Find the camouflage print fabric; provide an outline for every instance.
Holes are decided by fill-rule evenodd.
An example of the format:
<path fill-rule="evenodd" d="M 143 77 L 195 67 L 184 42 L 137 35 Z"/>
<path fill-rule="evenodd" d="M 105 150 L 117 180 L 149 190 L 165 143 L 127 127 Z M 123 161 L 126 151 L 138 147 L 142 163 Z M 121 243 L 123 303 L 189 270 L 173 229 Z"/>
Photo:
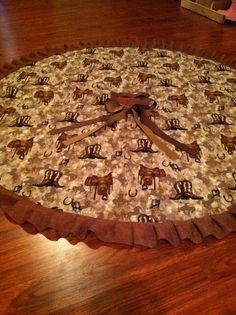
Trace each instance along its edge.
<path fill-rule="evenodd" d="M 29 65 L 7 76 L 0 81 L 0 185 L 18 194 L 24 195 L 46 207 L 51 208 L 57 207 L 65 212 L 71 212 L 96 218 L 114 219 L 122 221 L 163 222 L 167 220 L 186 220 L 227 211 L 236 198 L 236 71 L 230 68 L 212 61 L 169 50 L 129 48 L 101 48 L 85 49 L 58 54 Z M 169 159 L 162 150 L 153 144 L 136 124 L 131 114 L 119 122 L 105 127 L 76 143 L 67 146 L 62 142 L 74 135 L 82 134 L 103 124 L 102 122 L 54 135 L 48 133 L 52 130 L 107 114 L 104 104 L 112 92 L 140 94 L 145 93 L 156 102 L 156 107 L 150 115 L 153 122 L 167 134 L 197 151 L 195 156 L 178 151 L 179 158 L 174 162 Z M 173 145 L 165 142 L 171 150 L 178 150 Z"/>

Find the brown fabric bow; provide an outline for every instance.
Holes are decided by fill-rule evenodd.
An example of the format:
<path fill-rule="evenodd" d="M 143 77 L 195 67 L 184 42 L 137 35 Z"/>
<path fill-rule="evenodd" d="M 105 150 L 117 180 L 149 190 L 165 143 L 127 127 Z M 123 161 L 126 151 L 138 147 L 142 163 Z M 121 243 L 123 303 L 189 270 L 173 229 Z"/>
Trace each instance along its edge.
<path fill-rule="evenodd" d="M 128 113 L 131 113 L 136 123 L 149 139 L 172 160 L 176 160 L 179 156 L 175 151 L 170 149 L 165 142 L 161 141 L 160 138 L 172 144 L 181 151 L 185 151 L 186 153 L 191 154 L 191 149 L 186 145 L 176 140 L 165 133 L 158 127 L 156 125 L 149 117 L 156 105 L 156 102 L 150 98 L 148 94 L 144 93 L 137 94 L 121 93 L 111 93 L 111 97 L 105 102 L 105 107 L 109 115 L 104 115 L 97 118 L 73 124 L 69 126 L 50 131 L 51 134 L 56 134 L 67 131 L 101 122 L 105 122 L 103 125 L 99 126 L 92 130 L 77 136 L 75 136 L 63 142 L 64 145 L 70 145 L 83 139 L 94 133 L 104 127 L 112 124 L 126 118 Z"/>

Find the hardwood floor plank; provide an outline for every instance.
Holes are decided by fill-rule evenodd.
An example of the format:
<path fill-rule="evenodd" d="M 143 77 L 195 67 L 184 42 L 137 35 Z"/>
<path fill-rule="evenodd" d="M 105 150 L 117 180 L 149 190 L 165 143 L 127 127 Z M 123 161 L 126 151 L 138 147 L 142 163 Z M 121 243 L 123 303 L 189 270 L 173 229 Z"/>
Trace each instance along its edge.
<path fill-rule="evenodd" d="M 0 213 L 0 314 L 54 314 L 95 314 L 148 314 L 193 315 L 197 314 L 228 315 L 236 313 L 236 234 L 232 234 L 223 240 L 209 240 L 197 246 L 186 242 L 175 248 L 163 242 L 155 249 L 134 248 L 115 244 L 105 244 L 96 240 L 92 234 L 86 242 L 72 246 L 65 239 L 53 242 L 40 235 L 29 235 L 19 227 L 9 222 Z M 228 58 L 236 56 L 235 28 L 231 26 L 220 25 L 179 7 L 179 1 L 169 0 L 137 0 L 133 1 L 121 0 L 70 0 L 26 1 L 2 0 L 0 4 L 0 67 L 5 63 L 26 54 L 39 51 L 44 48 L 78 43 L 80 40 L 86 42 L 99 40 L 130 39 L 164 40 L 226 55 Z"/>

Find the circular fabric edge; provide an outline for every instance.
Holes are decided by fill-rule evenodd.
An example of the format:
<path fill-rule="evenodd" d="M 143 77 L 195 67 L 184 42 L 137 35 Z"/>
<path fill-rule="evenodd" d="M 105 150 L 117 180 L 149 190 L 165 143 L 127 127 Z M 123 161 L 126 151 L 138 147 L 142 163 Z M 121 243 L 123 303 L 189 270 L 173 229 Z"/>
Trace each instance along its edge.
<path fill-rule="evenodd" d="M 221 239 L 232 232 L 236 232 L 236 206 L 233 206 L 230 210 L 220 214 L 183 221 L 166 221 L 163 223 L 151 223 L 123 222 L 116 220 L 100 219 L 69 213 L 65 213 L 58 209 L 50 209 L 39 205 L 27 197 L 18 195 L 0 186 L 0 209 L 5 215 L 9 219 L 21 226 L 30 233 L 40 233 L 52 240 L 57 240 L 60 238 L 66 238 L 70 243 L 75 244 L 86 239 L 89 233 L 93 232 L 97 238 L 101 241 L 109 243 L 116 243 L 134 246 L 138 245 L 153 248 L 157 246 L 159 240 L 164 240 L 176 247 L 182 240 L 190 240 L 195 244 L 199 244 L 207 237 L 212 236 L 217 239 Z"/>
<path fill-rule="evenodd" d="M 123 222 L 116 220 L 100 219 L 69 213 L 65 213 L 58 209 L 50 209 L 39 205 L 27 197 L 18 195 L 0 185 L 0 209 L 9 220 L 23 227 L 23 229 L 32 234 L 40 233 L 50 240 L 57 240 L 60 238 L 65 238 L 72 244 L 76 244 L 81 241 L 85 240 L 90 232 L 94 233 L 97 238 L 101 241 L 109 243 L 115 243 L 136 246 L 142 246 L 153 248 L 157 246 L 160 240 L 164 240 L 176 247 L 182 240 L 190 240 L 195 244 L 199 244 L 207 238 L 211 236 L 217 239 L 221 239 L 233 232 L 236 232 L 236 205 L 232 205 L 228 211 L 219 214 L 183 221 L 170 221 L 168 220 L 163 223 L 153 223 Z M 33 53 L 15 60 L 10 63 L 5 63 L 0 70 L 0 79 L 32 62 L 39 61 L 52 55 L 85 48 L 108 47 L 134 47 L 167 49 L 184 53 L 222 63 L 236 70 L 236 60 L 227 56 L 196 49 L 173 42 L 167 42 L 155 40 L 150 41 L 130 40 L 116 40 L 114 41 L 97 41 L 85 43 L 79 41 L 78 45 L 64 45 L 58 48 L 46 48 L 39 52 Z"/>

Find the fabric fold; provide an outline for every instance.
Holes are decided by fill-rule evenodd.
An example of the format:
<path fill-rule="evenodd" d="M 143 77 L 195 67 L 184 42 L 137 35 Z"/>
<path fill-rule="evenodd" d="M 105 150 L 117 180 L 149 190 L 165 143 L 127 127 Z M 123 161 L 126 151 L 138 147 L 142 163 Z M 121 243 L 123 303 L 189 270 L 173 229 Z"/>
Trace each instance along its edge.
<path fill-rule="evenodd" d="M 210 236 L 220 239 L 232 232 L 236 232 L 236 215 L 226 212 L 212 216 L 183 221 L 167 221 L 163 223 L 151 223 L 123 222 L 114 220 L 100 219 L 69 213 L 65 213 L 56 209 L 52 209 L 40 206 L 24 196 L 19 196 L 0 186 L 0 208 L 7 218 L 20 225 L 27 231 L 31 233 L 40 233 L 51 240 L 57 240 L 62 237 L 68 240 L 72 244 L 76 244 L 86 238 L 90 232 L 93 232 L 99 240 L 109 243 L 116 243 L 128 245 L 142 246 L 152 248 L 158 246 L 158 241 L 163 240 L 174 246 L 178 246 L 182 240 L 190 240 L 195 244 L 199 244 L 205 239 Z M 230 210 L 236 214 L 236 205 Z"/>
<path fill-rule="evenodd" d="M 212 236 L 217 239 L 221 239 L 230 233 L 236 232 L 236 205 L 231 206 L 229 210 L 223 213 L 215 215 L 202 217 L 184 221 L 166 221 L 163 223 L 141 223 L 125 222 L 105 219 L 103 220 L 71 213 L 65 213 L 59 210 L 43 207 L 34 202 L 27 197 L 18 195 L 0 186 L 0 209 L 5 215 L 9 219 L 21 226 L 27 231 L 31 233 L 40 233 L 49 239 L 56 240 L 62 237 L 67 239 L 71 244 L 75 244 L 85 239 L 90 232 L 93 232 L 100 241 L 130 245 L 139 245 L 147 247 L 155 247 L 161 239 L 168 242 L 175 247 L 182 241 L 187 239 L 197 244 Z M 122 47 L 131 46 L 143 47 L 144 48 L 159 47 L 165 49 L 173 49 L 190 53 L 199 56 L 212 59 L 212 53 L 200 51 L 186 47 L 182 47 L 175 43 L 169 43 L 153 41 L 149 42 L 131 41 L 124 41 L 104 42 L 91 43 L 91 47 L 101 46 L 108 47 L 118 46 Z M 72 49 L 80 49 L 86 46 L 84 43 L 79 43 L 78 46 L 69 46 L 65 45 L 61 48 L 49 49 L 23 57 L 18 61 L 14 61 L 10 64 L 5 64 L 0 71 L 0 79 L 25 65 L 40 60 L 57 52 L 65 52 Z M 92 123 L 103 122 L 107 122 L 109 115 L 105 115 L 98 118 L 85 122 L 76 123 L 56 130 L 52 130 L 51 134 L 72 130 L 76 127 L 87 126 Z M 227 58 L 215 55 L 214 59 L 236 69 L 235 59 Z M 149 124 L 148 117 L 144 115 L 140 115 L 140 123 Z M 171 143 L 175 146 L 176 143 Z"/>

